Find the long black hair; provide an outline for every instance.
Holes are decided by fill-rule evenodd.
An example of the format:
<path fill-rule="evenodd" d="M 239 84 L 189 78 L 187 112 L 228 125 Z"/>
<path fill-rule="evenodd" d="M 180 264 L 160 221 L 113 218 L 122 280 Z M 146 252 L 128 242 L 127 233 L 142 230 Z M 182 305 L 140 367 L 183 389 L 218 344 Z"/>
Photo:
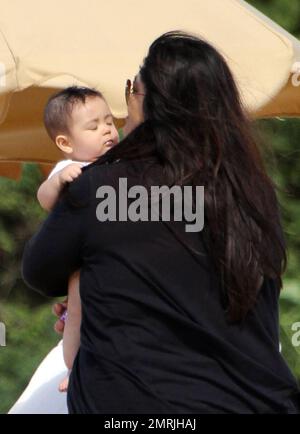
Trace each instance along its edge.
<path fill-rule="evenodd" d="M 229 321 L 242 321 L 254 305 L 265 278 L 274 279 L 279 290 L 282 286 L 281 276 L 286 266 L 286 254 L 274 184 L 266 173 L 253 131 L 252 123 L 240 99 L 240 95 L 230 70 L 222 55 L 210 43 L 185 33 L 176 31 L 166 33 L 153 42 L 140 70 L 140 76 L 146 91 L 143 106 L 145 121 L 117 146 L 100 159 L 97 164 L 120 159 L 133 159 L 155 156 L 162 164 L 168 185 L 188 183 L 192 185 L 205 185 L 205 224 L 209 232 L 209 252 L 217 269 L 226 302 Z"/>

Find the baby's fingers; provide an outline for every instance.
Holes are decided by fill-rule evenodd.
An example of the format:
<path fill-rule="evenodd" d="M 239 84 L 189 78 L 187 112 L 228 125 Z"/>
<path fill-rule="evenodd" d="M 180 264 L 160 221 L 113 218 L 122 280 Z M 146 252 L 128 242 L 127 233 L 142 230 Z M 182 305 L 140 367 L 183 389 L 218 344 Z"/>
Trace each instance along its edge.
<path fill-rule="evenodd" d="M 59 320 L 56 321 L 54 325 L 54 329 L 56 333 L 61 334 L 63 333 L 65 324 L 64 321 L 63 321 L 59 319 Z"/>
<path fill-rule="evenodd" d="M 52 311 L 55 316 L 60 317 L 64 312 L 67 308 L 67 300 L 64 301 L 60 303 L 55 303 L 52 308 Z"/>
<path fill-rule="evenodd" d="M 79 176 L 80 175 L 75 173 L 71 173 L 67 175 L 66 178 L 66 182 L 71 182 Z"/>
<path fill-rule="evenodd" d="M 78 167 L 79 168 L 75 168 L 70 172 L 70 176 L 74 179 L 78 177 L 82 172 L 80 168 Z"/>

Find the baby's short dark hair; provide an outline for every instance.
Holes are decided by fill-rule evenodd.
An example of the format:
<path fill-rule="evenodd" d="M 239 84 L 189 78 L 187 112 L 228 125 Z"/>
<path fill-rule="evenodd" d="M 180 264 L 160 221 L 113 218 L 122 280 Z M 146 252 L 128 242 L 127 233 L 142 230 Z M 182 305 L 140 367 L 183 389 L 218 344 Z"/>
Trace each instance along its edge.
<path fill-rule="evenodd" d="M 98 97 L 103 98 L 103 95 L 98 91 L 94 89 L 85 87 L 71 86 L 55 94 L 49 98 L 44 110 L 44 121 L 45 127 L 51 139 L 55 142 L 55 137 L 60 133 L 68 133 L 69 131 L 68 122 L 72 113 L 73 108 L 76 103 L 80 102 L 84 104 L 87 97 Z"/>

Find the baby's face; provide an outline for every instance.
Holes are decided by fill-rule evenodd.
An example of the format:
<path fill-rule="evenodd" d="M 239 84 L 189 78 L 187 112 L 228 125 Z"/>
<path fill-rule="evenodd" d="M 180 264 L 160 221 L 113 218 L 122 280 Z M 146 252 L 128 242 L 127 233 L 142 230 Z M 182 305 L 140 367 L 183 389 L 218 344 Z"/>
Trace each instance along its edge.
<path fill-rule="evenodd" d="M 84 104 L 78 103 L 74 106 L 69 127 L 70 131 L 69 135 L 73 150 L 71 157 L 75 160 L 80 161 L 94 161 L 118 143 L 118 133 L 113 121 L 113 117 L 107 104 L 106 101 L 99 97 L 87 97 Z"/>

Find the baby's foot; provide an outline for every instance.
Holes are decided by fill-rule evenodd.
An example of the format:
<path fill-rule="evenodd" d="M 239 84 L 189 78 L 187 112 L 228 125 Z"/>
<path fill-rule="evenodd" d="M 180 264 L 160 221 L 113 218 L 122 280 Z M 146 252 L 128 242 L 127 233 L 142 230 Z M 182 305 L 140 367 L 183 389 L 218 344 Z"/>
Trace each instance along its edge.
<path fill-rule="evenodd" d="M 67 392 L 68 387 L 69 377 L 67 377 L 60 383 L 59 387 L 59 391 L 62 392 Z"/>

